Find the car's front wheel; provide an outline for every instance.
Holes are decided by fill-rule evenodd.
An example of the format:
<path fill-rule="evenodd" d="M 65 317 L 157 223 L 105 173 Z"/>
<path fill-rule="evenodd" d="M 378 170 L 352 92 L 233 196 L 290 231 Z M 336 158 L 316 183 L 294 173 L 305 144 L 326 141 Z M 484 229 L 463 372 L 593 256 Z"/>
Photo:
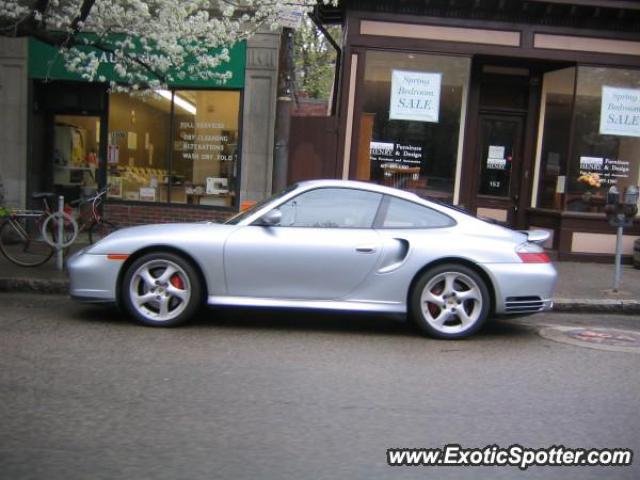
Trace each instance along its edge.
<path fill-rule="evenodd" d="M 127 269 L 123 277 L 121 288 L 122 301 L 125 308 L 134 318 L 145 325 L 166 327 L 173 326 L 183 323 L 192 317 L 200 305 L 202 288 L 196 271 L 190 262 L 178 255 L 167 252 L 157 252 L 144 255 L 133 262 Z"/>
<path fill-rule="evenodd" d="M 490 308 L 490 298 L 488 289 L 484 281 L 479 274 L 472 269 L 463 265 L 453 264 L 443 264 L 426 271 L 417 281 L 410 297 L 410 313 L 418 327 L 425 333 L 436 338 L 455 339 L 466 337 L 478 331 L 487 318 Z"/>

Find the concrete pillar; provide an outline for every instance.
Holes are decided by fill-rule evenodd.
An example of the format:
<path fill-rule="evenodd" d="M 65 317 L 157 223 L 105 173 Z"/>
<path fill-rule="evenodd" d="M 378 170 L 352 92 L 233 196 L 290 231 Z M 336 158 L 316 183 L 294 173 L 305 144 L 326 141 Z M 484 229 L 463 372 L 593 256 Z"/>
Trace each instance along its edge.
<path fill-rule="evenodd" d="M 272 186 L 275 120 L 276 109 L 277 72 L 279 51 L 280 31 L 258 33 L 248 40 L 243 113 L 243 132 L 241 170 L 241 183 L 240 200 L 259 201 L 271 195 Z"/>
<path fill-rule="evenodd" d="M 28 103 L 28 43 L 26 38 L 12 38 L 0 37 L 0 174 L 3 180 L 5 201 L 6 205 L 16 207 L 24 208 L 26 204 L 27 188 L 27 125 Z"/>

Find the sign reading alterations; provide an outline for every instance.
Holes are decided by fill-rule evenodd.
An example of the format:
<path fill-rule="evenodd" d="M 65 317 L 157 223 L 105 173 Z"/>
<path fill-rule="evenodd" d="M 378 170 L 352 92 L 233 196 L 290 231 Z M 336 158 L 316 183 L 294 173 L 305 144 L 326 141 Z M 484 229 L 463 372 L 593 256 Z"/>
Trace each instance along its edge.
<path fill-rule="evenodd" d="M 439 119 L 439 112 L 442 74 L 396 70 L 392 70 L 391 95 L 389 119 L 394 120 L 406 120 L 437 123 Z"/>
<path fill-rule="evenodd" d="M 600 122 L 600 133 L 604 134 L 626 136 L 640 137 L 640 90 L 634 89 L 618 88 L 602 86 L 602 100 Z"/>

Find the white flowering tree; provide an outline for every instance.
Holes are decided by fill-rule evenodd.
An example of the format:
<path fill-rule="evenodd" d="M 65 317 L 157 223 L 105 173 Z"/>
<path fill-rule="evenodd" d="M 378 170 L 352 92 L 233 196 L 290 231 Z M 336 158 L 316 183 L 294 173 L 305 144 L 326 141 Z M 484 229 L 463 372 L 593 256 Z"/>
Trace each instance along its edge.
<path fill-rule="evenodd" d="M 229 61 L 229 48 L 264 27 L 277 28 L 283 16 L 304 12 L 314 7 L 319 2 L 336 4 L 336 0 L 71 0 L 0 0 L 0 36 L 30 36 L 57 48 L 67 70 L 81 76 L 88 81 L 106 81 L 99 71 L 102 64 L 109 62 L 118 80 L 111 83 L 112 88 L 121 90 L 159 88 L 188 76 L 193 79 L 227 81 L 231 74 L 218 67 Z"/>

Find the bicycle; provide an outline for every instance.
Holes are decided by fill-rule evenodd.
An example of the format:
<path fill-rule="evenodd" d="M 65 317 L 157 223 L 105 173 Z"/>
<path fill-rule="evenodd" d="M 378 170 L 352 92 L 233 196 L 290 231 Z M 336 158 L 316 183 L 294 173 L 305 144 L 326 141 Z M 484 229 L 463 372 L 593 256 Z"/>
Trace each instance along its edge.
<path fill-rule="evenodd" d="M 93 244 L 110 234 L 118 228 L 115 224 L 105 219 L 100 212 L 100 207 L 105 200 L 108 190 L 107 186 L 93 196 L 85 200 L 76 200 L 70 203 L 70 205 L 77 205 L 80 211 L 77 221 L 73 216 L 70 220 L 71 225 L 65 227 L 70 234 L 65 233 L 63 245 L 64 249 L 74 243 L 80 233 L 87 232 L 89 243 Z M 56 212 L 50 214 L 45 220 L 41 228 L 43 236 L 54 246 L 56 246 L 55 237 L 49 237 L 51 230 L 48 226 L 49 222 L 56 224 L 60 221 L 60 213 Z M 90 205 L 88 212 L 81 209 L 86 205 Z M 66 217 L 63 221 L 67 222 Z"/>
<path fill-rule="evenodd" d="M 75 242 L 79 233 L 87 230 L 89 242 L 94 243 L 117 229 L 116 225 L 106 220 L 100 213 L 99 208 L 106 196 L 107 187 L 92 197 L 83 202 L 79 201 L 71 202 L 80 206 L 91 204 L 89 218 L 85 218 L 82 209 L 80 215 L 81 227 L 71 213 L 71 207 L 65 206 L 64 212 L 52 211 L 47 199 L 56 195 L 49 193 L 36 193 L 31 196 L 35 199 L 42 199 L 44 210 L 11 210 L 5 220 L 0 226 L 0 250 L 7 259 L 20 266 L 31 267 L 42 265 L 52 257 L 58 247 L 67 248 Z M 62 223 L 62 241 L 58 242 L 59 229 Z"/>
<path fill-rule="evenodd" d="M 58 226 L 56 222 L 47 225 L 47 236 L 43 232 L 44 221 L 49 218 L 52 212 L 47 199 L 54 195 L 49 193 L 34 193 L 31 198 L 42 199 L 44 210 L 15 209 L 11 210 L 5 210 L 4 220 L 0 226 L 0 252 L 9 260 L 17 265 L 25 267 L 33 267 L 41 265 L 48 261 L 55 252 L 55 248 L 49 241 L 47 237 L 55 241 L 58 235 Z M 64 217 L 65 221 L 73 220 L 70 214 L 65 213 Z"/>

